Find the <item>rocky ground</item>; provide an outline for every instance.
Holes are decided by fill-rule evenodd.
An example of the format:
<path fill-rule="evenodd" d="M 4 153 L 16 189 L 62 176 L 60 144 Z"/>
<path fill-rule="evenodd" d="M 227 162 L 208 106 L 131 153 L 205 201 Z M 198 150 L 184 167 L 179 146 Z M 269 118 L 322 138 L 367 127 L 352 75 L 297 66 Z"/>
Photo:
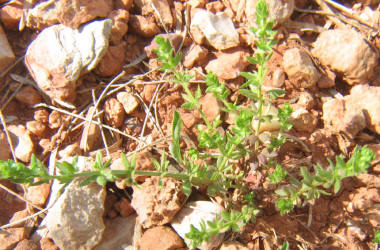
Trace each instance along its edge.
<path fill-rule="evenodd" d="M 179 110 L 183 123 L 183 148 L 196 144 L 196 125 L 202 123 L 198 114 L 181 108 L 183 90 L 159 71 L 160 64 L 152 50 L 158 46 L 152 39 L 159 33 L 170 39 L 172 45 L 184 54 L 180 66 L 195 75 L 192 85 L 203 84 L 205 73 L 213 71 L 231 92 L 230 101 L 247 101 L 237 92 L 244 79 L 239 73 L 255 68 L 245 58 L 255 52 L 255 38 L 248 30 L 255 25 L 255 0 L 188 0 L 131 0 L 53 1 L 1 1 L 0 18 L 0 93 L 0 160 L 14 159 L 28 164 L 33 153 L 54 172 L 55 161 L 72 159 L 75 155 L 80 155 L 78 166 L 83 169 L 91 165 L 96 151 L 101 150 L 105 159 L 113 159 L 111 169 L 123 169 L 119 154 L 137 151 L 137 170 L 155 170 L 151 158 L 159 159 L 161 149 L 167 149 L 174 109 Z M 257 195 L 261 211 L 255 223 L 248 224 L 240 234 L 228 232 L 217 236 L 201 249 L 277 249 L 287 240 L 291 249 L 375 249 L 374 234 L 380 227 L 380 137 L 380 114 L 379 41 L 380 14 L 378 0 L 346 0 L 339 3 L 328 0 L 267 0 L 279 41 L 269 62 L 264 89 L 283 89 L 287 93 L 274 104 L 290 103 L 294 111 L 291 118 L 294 126 L 288 135 L 290 139 L 280 149 L 277 160 L 289 169 L 295 170 L 303 166 L 310 168 L 317 162 L 324 166 L 339 153 L 349 158 L 355 145 L 367 145 L 376 153 L 376 159 L 366 174 L 346 180 L 338 194 L 317 199 L 313 206 L 302 207 L 282 217 L 274 205 L 275 197 L 266 194 L 273 188 L 258 170 L 248 175 L 247 184 Z M 222 208 L 223 201 L 211 201 L 200 191 L 187 199 L 178 181 L 165 177 L 160 188 L 159 178 L 138 176 L 142 188 L 128 187 L 121 182 L 109 183 L 103 188 L 95 183 L 82 187 L 75 180 L 58 199 L 58 183 L 27 187 L 0 180 L 0 218 L 1 224 L 0 249 L 183 249 L 187 249 L 183 238 L 188 226 L 201 218 L 210 219 Z M 229 116 L 222 111 L 217 100 L 212 95 L 206 94 L 201 98 L 202 110 L 210 121 L 221 114 L 225 128 L 229 123 Z M 31 215 L 36 215 L 22 222 L 10 224 Z"/>

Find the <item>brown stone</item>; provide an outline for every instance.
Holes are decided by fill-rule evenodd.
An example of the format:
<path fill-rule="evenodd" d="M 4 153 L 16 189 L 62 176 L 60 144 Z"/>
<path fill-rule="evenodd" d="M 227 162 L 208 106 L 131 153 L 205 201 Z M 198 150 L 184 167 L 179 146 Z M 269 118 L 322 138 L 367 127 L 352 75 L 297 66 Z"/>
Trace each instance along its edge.
<path fill-rule="evenodd" d="M 105 116 L 107 123 L 114 127 L 118 128 L 122 125 L 123 125 L 125 117 L 125 112 L 122 104 L 115 98 L 110 98 L 108 99 L 107 99 L 104 106 Z"/>
<path fill-rule="evenodd" d="M 96 71 L 99 75 L 107 77 L 115 75 L 121 72 L 122 68 L 126 61 L 125 62 L 126 56 L 126 44 L 127 43 L 123 42 L 117 45 L 111 46 L 108 49 L 106 53 L 102 59 L 99 63 L 97 68 Z"/>
<path fill-rule="evenodd" d="M 38 121 L 29 121 L 26 123 L 26 127 L 28 131 L 29 131 L 33 134 L 39 137 L 42 137 L 47 128 L 46 125 Z"/>
<path fill-rule="evenodd" d="M 146 231 L 141 238 L 139 242 L 139 243 L 141 250 L 151 250 L 155 249 L 166 250 L 172 250 L 184 247 L 184 244 L 182 240 L 170 227 L 164 226 L 160 226 L 152 228 L 151 228 Z"/>
<path fill-rule="evenodd" d="M 58 111 L 54 110 L 50 113 L 48 121 L 49 125 L 50 128 L 53 129 L 59 128 L 61 126 L 63 118 L 62 119 L 62 114 Z"/>
<path fill-rule="evenodd" d="M 117 100 L 123 105 L 124 109 L 127 114 L 131 114 L 139 105 L 139 102 L 137 98 L 133 94 L 126 92 L 119 92 L 117 95 Z"/>
<path fill-rule="evenodd" d="M 192 68 L 195 65 L 202 65 L 205 60 L 206 59 L 208 54 L 208 50 L 199 45 L 198 45 L 194 43 L 190 47 L 185 50 L 183 58 L 183 65 L 188 68 Z"/>
<path fill-rule="evenodd" d="M 50 184 L 46 183 L 43 184 L 35 186 L 29 186 L 26 193 L 25 198 L 33 204 L 37 206 L 43 207 L 45 204 L 49 196 L 50 192 Z"/>
<path fill-rule="evenodd" d="M 115 0 L 114 4 L 115 4 L 114 8 L 117 9 L 123 9 L 127 11 L 129 11 L 129 10 L 131 7 L 133 3 L 133 0 Z"/>
<path fill-rule="evenodd" d="M 78 28 L 80 25 L 92 20 L 98 17 L 107 17 L 113 8 L 113 0 L 60 0 L 60 11 L 58 15 L 58 19 L 60 23 L 65 25 L 74 29 Z"/>
<path fill-rule="evenodd" d="M 59 249 L 50 238 L 42 238 L 40 241 L 41 250 L 59 250 Z"/>
<path fill-rule="evenodd" d="M 244 50 L 238 49 L 233 49 L 231 50 L 217 53 L 216 56 L 217 58 L 209 61 L 209 62 L 205 68 L 208 73 L 211 72 L 215 73 L 220 79 L 226 80 L 230 80 L 235 78 L 239 76 L 240 72 L 244 71 L 249 64 L 246 58 L 250 54 Z"/>
<path fill-rule="evenodd" d="M 150 38 L 154 36 L 159 33 L 160 33 L 160 29 L 159 28 L 152 17 L 147 17 L 139 15 L 131 15 L 130 18 L 129 23 L 131 31 L 137 34 L 147 38 Z"/>
<path fill-rule="evenodd" d="M 119 9 L 112 11 L 109 15 L 109 17 L 112 21 L 112 27 L 110 37 L 110 42 L 116 45 L 116 44 L 120 43 L 123 37 L 127 32 L 128 30 L 129 12 L 123 9 Z"/>
<path fill-rule="evenodd" d="M 27 238 L 28 236 L 27 232 L 25 228 L 21 227 L 22 228 L 10 228 L 6 230 L 3 231 L 0 235 L 0 249 L 9 250 L 14 249 L 18 242 L 22 241 L 22 240 Z"/>
<path fill-rule="evenodd" d="M 27 239 L 23 239 L 25 240 L 20 241 L 14 249 L 15 250 L 38 250 L 40 249 L 39 245 L 35 242 Z"/>
<path fill-rule="evenodd" d="M 5 161 L 9 159 L 10 153 L 11 153 L 10 150 L 7 139 L 6 140 L 6 135 L 1 130 L 0 132 L 0 160 L 5 160 Z"/>
<path fill-rule="evenodd" d="M 148 228 L 159 225 L 163 225 L 170 222 L 181 208 L 186 199 L 186 195 L 183 192 L 182 187 L 182 183 L 176 180 L 169 178 L 162 178 L 162 186 L 159 185 L 159 181 L 160 177 L 150 177 L 140 186 L 142 187 L 133 186 L 134 191 L 132 201 L 132 206 L 135 210 L 143 227 Z"/>
<path fill-rule="evenodd" d="M 5 28 L 14 30 L 18 30 L 18 25 L 21 18 L 23 14 L 23 1 L 19 0 L 18 0 L 8 3 L 0 9 L 0 17 L 1 21 L 5 27 Z"/>
<path fill-rule="evenodd" d="M 41 102 L 42 100 L 42 98 L 38 91 L 36 90 L 31 86 L 25 86 L 20 89 L 15 96 L 17 100 L 23 103 L 30 105 L 34 105 Z"/>
<path fill-rule="evenodd" d="M 85 121 L 82 136 L 80 142 L 80 149 L 85 150 L 83 151 L 87 152 L 91 151 L 98 147 L 101 143 L 100 137 L 101 139 L 100 129 L 98 125 L 88 121 Z M 92 119 L 93 121 L 97 121 L 97 118 L 94 117 L 95 112 L 95 108 L 94 107 L 90 107 L 86 115 L 86 120 Z"/>
<path fill-rule="evenodd" d="M 221 115 L 220 103 L 219 102 L 213 95 L 212 93 L 206 93 L 206 95 L 201 98 L 200 101 L 202 105 L 201 104 L 201 108 L 203 112 L 207 118 L 210 123 L 214 121 L 216 118 L 217 117 Z"/>
<path fill-rule="evenodd" d="M 122 217 L 127 217 L 135 212 L 132 206 L 131 205 L 130 201 L 124 198 L 122 198 L 122 199 L 114 204 L 115 209 L 119 212 Z"/>
<path fill-rule="evenodd" d="M 0 27 L 0 72 L 2 72 L 4 70 L 14 62 L 15 58 L 15 56 L 10 45 L 9 45 L 7 37 L 2 27 Z"/>
<path fill-rule="evenodd" d="M 34 116 L 33 116 L 35 120 L 40 122 L 43 123 L 48 123 L 49 118 L 49 114 L 47 110 L 43 109 L 39 109 L 34 112 Z"/>
<path fill-rule="evenodd" d="M 31 156 L 34 151 L 34 146 L 33 142 L 30 137 L 29 133 L 25 128 L 25 127 L 21 125 L 17 126 L 15 125 L 11 125 L 7 127 L 10 133 L 12 141 L 15 151 L 15 156 L 20 160 L 24 162 L 29 162 Z"/>

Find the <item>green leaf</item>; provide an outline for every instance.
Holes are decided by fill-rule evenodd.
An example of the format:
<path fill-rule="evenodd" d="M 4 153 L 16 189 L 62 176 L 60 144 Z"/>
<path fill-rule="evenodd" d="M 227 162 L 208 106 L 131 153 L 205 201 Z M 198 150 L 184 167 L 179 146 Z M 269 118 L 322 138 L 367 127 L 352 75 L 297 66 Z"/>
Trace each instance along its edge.
<path fill-rule="evenodd" d="M 373 241 L 375 243 L 380 244 L 380 231 L 375 231 L 375 235 Z"/>
<path fill-rule="evenodd" d="M 285 90 L 279 89 L 272 89 L 274 90 L 270 90 L 266 92 L 272 99 L 275 99 L 285 94 L 286 93 Z"/>
<path fill-rule="evenodd" d="M 99 185 L 104 186 L 106 185 L 107 181 L 106 177 L 105 177 L 102 175 L 98 176 L 97 175 L 96 181 Z"/>
<path fill-rule="evenodd" d="M 257 93 L 250 91 L 252 90 L 244 89 L 239 89 L 239 93 L 248 98 L 253 100 L 257 100 L 259 99 L 259 95 L 258 97 Z"/>
<path fill-rule="evenodd" d="M 172 136 L 173 140 L 169 147 L 169 149 L 173 157 L 177 162 L 181 164 L 182 163 L 182 159 L 180 145 L 180 135 L 182 123 L 182 121 L 180 117 L 178 110 L 174 111 L 174 112 L 172 124 Z"/>
<path fill-rule="evenodd" d="M 289 245 L 288 241 L 285 241 L 281 248 L 279 249 L 282 250 L 288 250 L 289 249 Z"/>
<path fill-rule="evenodd" d="M 192 192 L 192 186 L 190 181 L 184 181 L 182 185 L 183 192 L 184 192 L 186 196 L 190 196 Z"/>
<path fill-rule="evenodd" d="M 269 175 L 269 179 L 270 183 L 274 184 L 278 184 L 279 183 L 283 180 L 284 180 L 287 174 L 287 172 L 286 171 L 282 169 L 281 165 L 277 165 L 276 168 L 273 173 Z"/>

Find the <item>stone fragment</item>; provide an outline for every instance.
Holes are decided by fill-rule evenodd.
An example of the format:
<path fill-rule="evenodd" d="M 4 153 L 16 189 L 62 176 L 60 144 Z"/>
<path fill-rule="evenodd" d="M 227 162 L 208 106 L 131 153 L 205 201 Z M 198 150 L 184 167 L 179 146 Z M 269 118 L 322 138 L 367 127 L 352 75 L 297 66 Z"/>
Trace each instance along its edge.
<path fill-rule="evenodd" d="M 25 202 L 21 200 L 4 189 L 0 189 L 0 221 L 1 225 L 7 224 L 13 215 L 19 211 L 21 211 L 25 209 Z M 16 184 L 9 182 L 11 181 L 5 180 L 0 180 L 0 184 L 15 192 L 17 192 L 17 188 Z M 1 246 L 0 249 L 2 249 Z"/>
<path fill-rule="evenodd" d="M 11 47 L 8 42 L 7 37 L 2 27 L 0 27 L 0 72 L 4 71 L 4 70 L 14 62 L 15 58 L 15 56 L 13 52 Z"/>
<path fill-rule="evenodd" d="M 25 128 L 23 125 L 9 125 L 8 128 L 12 141 L 15 150 L 15 154 L 16 158 L 24 162 L 29 162 L 32 154 L 34 151 L 34 145 L 30 137 L 29 133 Z"/>
<path fill-rule="evenodd" d="M 231 19 L 224 13 L 220 13 L 214 14 L 208 11 L 201 9 L 199 9 L 193 17 L 191 21 L 190 32 L 195 36 L 199 37 L 201 34 L 204 35 L 208 43 L 216 49 L 222 50 L 238 46 L 239 44 L 239 36 L 235 28 Z M 198 43 L 203 39 L 199 38 L 194 40 Z"/>
<path fill-rule="evenodd" d="M 285 82 L 285 74 L 283 70 L 279 68 L 273 72 L 271 84 L 271 86 L 278 88 L 284 87 L 283 86 Z"/>
<path fill-rule="evenodd" d="M 125 112 L 122 104 L 115 98 L 110 98 L 108 99 L 107 99 L 104 105 L 105 117 L 107 123 L 114 127 L 118 128 L 122 125 L 123 125 L 125 117 Z"/>
<path fill-rule="evenodd" d="M 34 212 L 32 208 L 26 208 L 26 209 L 19 211 L 15 212 L 12 217 L 9 221 L 9 223 L 13 223 L 23 219 L 29 216 Z M 30 233 L 34 226 L 34 222 L 33 219 L 28 219 L 30 220 L 23 221 L 11 227 L 24 227 L 28 229 L 29 230 L 28 232 Z"/>
<path fill-rule="evenodd" d="M 221 246 L 219 250 L 249 250 L 249 248 L 248 248 L 242 244 L 238 242 L 234 241 L 230 241 L 232 242 L 224 242 Z"/>
<path fill-rule="evenodd" d="M 316 84 L 320 76 L 318 71 L 314 65 L 310 57 L 304 50 L 297 48 L 293 48 L 285 51 L 283 58 L 283 65 L 284 69 L 290 80 L 296 84 L 300 88 L 313 88 Z"/>
<path fill-rule="evenodd" d="M 112 219 L 105 219 L 104 224 L 105 224 L 105 228 L 101 242 L 92 249 L 96 250 L 122 250 L 129 246 L 133 246 L 133 241 L 134 229 L 136 221 L 136 215 L 131 215 L 127 217 L 116 217 Z"/>
<path fill-rule="evenodd" d="M 146 103 L 150 103 L 152 99 L 157 86 L 155 85 L 145 85 L 141 94 L 141 96 Z"/>
<path fill-rule="evenodd" d="M 314 47 L 311 51 L 314 57 L 318 58 L 319 62 L 323 65 L 338 73 L 343 75 L 343 79 L 350 85 L 357 84 L 363 84 L 368 83 L 372 76 L 376 65 L 378 56 L 367 43 L 361 34 L 352 29 L 345 30 L 341 29 L 334 29 L 322 32 L 314 44 Z"/>
<path fill-rule="evenodd" d="M 37 206 L 42 207 L 44 206 L 49 196 L 50 192 L 50 184 L 46 183 L 43 184 L 35 186 L 29 186 L 25 195 L 25 198 L 33 204 Z"/>
<path fill-rule="evenodd" d="M 49 114 L 48 123 L 50 128 L 53 129 L 59 128 L 61 126 L 63 118 L 61 113 L 59 111 L 55 110 L 54 110 Z"/>
<path fill-rule="evenodd" d="M 108 49 L 108 39 L 111 31 L 112 21 L 108 19 L 100 21 L 94 21 L 85 25 L 78 29 L 71 29 L 62 25 L 54 25 L 43 30 L 29 46 L 26 53 L 25 59 L 25 63 L 32 76 L 42 90 L 52 99 L 71 102 L 75 99 L 76 82 L 80 75 L 95 68 L 98 63 Z"/>
<path fill-rule="evenodd" d="M 23 14 L 23 1 L 19 0 L 18 0 L 8 3 L 0 9 L 0 17 L 1 21 L 5 27 L 6 29 L 17 30 L 18 30 L 18 28 L 19 22 Z"/>
<path fill-rule="evenodd" d="M 43 238 L 40 241 L 41 250 L 59 250 L 59 249 L 50 238 L 45 238 L 47 237 Z"/>
<path fill-rule="evenodd" d="M 208 201 L 197 201 L 193 202 L 187 202 L 171 223 L 171 224 L 175 231 L 186 241 L 185 235 L 190 231 L 190 224 L 199 229 L 200 229 L 200 224 L 202 220 L 207 221 L 214 221 L 216 216 L 220 214 L 223 210 L 218 204 Z M 203 242 L 199 249 L 203 250 L 208 249 L 212 249 L 220 245 L 223 241 L 224 233 L 212 236 L 211 237 L 209 242 Z"/>
<path fill-rule="evenodd" d="M 139 242 L 139 243 L 141 250 L 149 250 L 154 249 L 167 250 L 171 250 L 180 248 L 184 247 L 184 244 L 182 240 L 170 227 L 164 226 L 157 226 L 159 227 L 154 227 L 149 229 L 145 231 Z"/>
<path fill-rule="evenodd" d="M 125 92 L 119 92 L 117 95 L 117 100 L 123 105 L 124 109 L 127 114 L 131 114 L 139 105 L 139 102 L 137 98 L 132 94 L 124 91 Z"/>
<path fill-rule="evenodd" d="M 148 2 L 144 4 L 149 4 L 149 3 L 153 5 L 155 9 L 154 14 L 155 15 L 157 20 L 159 20 L 163 22 L 167 28 L 169 28 L 173 27 L 174 23 L 174 20 L 171 11 L 170 6 L 167 0 L 152 0 L 150 1 L 146 1 Z"/>
<path fill-rule="evenodd" d="M 117 9 L 123 9 L 127 11 L 130 11 L 128 10 L 132 7 L 133 1 L 134 0 L 115 0 L 115 4 L 114 8 Z"/>
<path fill-rule="evenodd" d="M 347 106 L 347 110 L 358 109 L 357 107 L 362 108 L 364 113 L 366 117 L 367 124 L 367 128 L 375 133 L 380 134 L 380 115 L 378 111 L 380 108 L 380 87 L 376 86 L 362 85 L 358 85 L 353 87 L 350 91 L 350 95 L 344 97 Z"/>
<path fill-rule="evenodd" d="M 318 119 L 310 112 L 304 108 L 300 108 L 296 110 L 291 114 L 290 120 L 293 124 L 293 126 L 297 131 L 302 132 L 309 132 L 309 133 L 313 132 L 317 125 Z"/>
<path fill-rule="evenodd" d="M 26 228 L 21 227 L 19 228 L 10 228 L 6 230 L 3 231 L 0 235 L 0 249 L 9 250 L 13 249 L 16 247 L 17 243 L 27 238 L 28 236 Z"/>
<path fill-rule="evenodd" d="M 58 21 L 62 24 L 68 27 L 75 29 L 79 28 L 80 25 L 88 22 L 89 21 L 93 20 L 98 17 L 107 17 L 113 8 L 113 0 L 59 0 L 59 6 Z"/>
<path fill-rule="evenodd" d="M 184 51 L 183 60 L 183 65 L 188 68 L 192 68 L 195 65 L 202 65 L 206 58 L 208 54 L 208 50 L 199 45 L 195 44 L 192 44 L 191 46 Z"/>
<path fill-rule="evenodd" d="M 121 72 L 122 68 L 126 61 L 126 42 L 122 42 L 117 45 L 111 46 L 110 46 L 102 59 L 99 63 L 96 69 L 96 72 L 100 75 L 106 77 L 112 76 L 117 74 Z"/>
<path fill-rule="evenodd" d="M 45 2 L 40 2 L 33 7 L 34 8 L 29 8 L 25 10 L 25 25 L 30 28 L 37 29 L 41 29 L 58 23 L 59 22 L 57 17 L 60 11 L 60 1 L 43 1 Z"/>
<path fill-rule="evenodd" d="M 281 0 L 266 0 L 266 2 L 268 6 L 269 14 L 269 18 L 274 21 L 274 25 L 278 25 L 284 22 L 288 19 L 289 19 L 292 14 L 294 10 L 295 5 L 295 1 L 293 0 L 289 0 L 285 1 Z M 258 1 L 259 0 L 254 0 L 250 1 L 247 1 L 246 4 L 245 8 L 245 12 L 248 22 L 248 26 L 255 27 L 257 26 L 255 22 L 256 20 L 256 5 Z"/>
<path fill-rule="evenodd" d="M 119 212 L 122 217 L 127 217 L 135 212 L 133 208 L 128 200 L 124 198 L 122 198 L 122 199 L 114 204 L 115 209 Z"/>
<path fill-rule="evenodd" d="M 203 112 L 207 118 L 210 123 L 212 123 L 217 117 L 221 115 L 221 105 L 218 100 L 218 99 L 214 97 L 212 93 L 205 93 L 207 94 L 200 98 L 201 108 Z"/>
<path fill-rule="evenodd" d="M 80 186 L 81 180 L 76 179 L 66 187 L 64 192 L 48 212 L 41 225 L 47 228 L 49 237 L 53 239 L 56 245 L 61 249 L 90 249 L 97 245 L 100 241 L 105 227 L 103 223 L 104 204 L 106 193 L 104 188 L 95 183 L 92 183 L 85 186 Z M 81 164 L 81 160 L 78 160 L 78 165 Z"/>
<path fill-rule="evenodd" d="M 304 91 L 299 94 L 299 99 L 298 97 L 297 105 L 301 106 L 308 110 L 312 109 L 314 107 L 315 103 L 313 96 L 313 95 L 308 92 Z"/>
<path fill-rule="evenodd" d="M 128 30 L 129 12 L 123 9 L 116 9 L 118 10 L 114 10 L 109 14 L 109 18 L 112 20 L 112 27 L 110 37 L 110 42 L 116 45 L 116 44 L 120 43 L 123 37 L 127 32 Z"/>
<path fill-rule="evenodd" d="M 205 68 L 208 73 L 211 72 L 215 73 L 220 79 L 225 80 L 230 80 L 234 79 L 240 75 L 240 72 L 244 71 L 249 64 L 248 60 L 246 58 L 250 54 L 243 50 L 232 50 L 227 52 L 221 52 L 216 54 L 217 59 L 210 60 Z"/>
<path fill-rule="evenodd" d="M 80 152 L 80 150 L 79 143 L 77 142 L 74 143 L 69 145 L 64 148 L 58 152 L 58 156 L 62 159 L 66 159 L 70 157 L 74 157 L 74 156 L 79 154 Z"/>
<path fill-rule="evenodd" d="M 38 121 L 28 121 L 26 124 L 26 126 L 27 130 L 31 132 L 33 134 L 40 138 L 41 138 L 46 130 L 46 125 Z"/>
<path fill-rule="evenodd" d="M 144 37 L 149 38 L 153 37 L 154 36 L 159 33 L 160 33 L 160 29 L 159 28 L 154 21 L 155 20 L 151 17 L 147 17 L 139 15 L 131 15 L 129 20 L 130 30 L 135 33 Z"/>
<path fill-rule="evenodd" d="M 34 116 L 33 116 L 35 120 L 45 124 L 48 123 L 49 118 L 49 114 L 47 110 L 45 109 L 39 109 L 34 112 Z"/>
<path fill-rule="evenodd" d="M 38 91 L 33 88 L 33 87 L 29 85 L 29 86 L 22 87 L 17 93 L 15 96 L 15 98 L 19 101 L 28 105 L 34 105 L 40 103 L 42 100 L 42 98 Z"/>
<path fill-rule="evenodd" d="M 352 138 L 353 138 L 362 130 L 367 126 L 366 119 L 365 114 L 364 116 L 363 108 L 358 105 L 352 107 L 348 106 L 344 99 L 333 99 L 324 103 L 322 108 L 323 112 L 323 119 L 325 127 L 329 128 L 336 132 L 342 132 Z"/>
<path fill-rule="evenodd" d="M 205 5 L 207 6 L 205 6 L 207 10 L 212 12 L 214 13 L 222 11 L 225 7 L 223 3 L 219 1 L 213 1 L 215 2 L 210 2 Z"/>
<path fill-rule="evenodd" d="M 86 152 L 92 151 L 97 148 L 100 144 L 101 142 L 100 137 L 101 139 L 100 129 L 98 125 L 87 121 L 84 124 L 82 135 L 80 142 L 80 149 L 84 150 Z M 93 121 L 97 121 L 97 117 L 94 117 L 96 111 L 94 107 L 90 107 L 88 111 L 86 116 L 86 120 L 88 120 L 92 118 Z"/>
<path fill-rule="evenodd" d="M 38 250 L 40 249 L 39 245 L 35 242 L 27 239 L 23 239 L 25 240 L 20 241 L 14 249 L 15 250 Z"/>
<path fill-rule="evenodd" d="M 10 155 L 10 150 L 7 139 L 5 133 L 3 133 L 0 129 L 0 160 L 8 161 L 7 160 L 9 159 Z"/>
<path fill-rule="evenodd" d="M 162 188 L 159 184 L 159 177 L 150 177 L 139 187 L 133 186 L 134 191 L 132 201 L 132 205 L 139 217 L 140 222 L 144 228 L 149 228 L 153 226 L 163 225 L 172 221 L 172 220 L 179 210 L 181 210 L 182 205 L 185 201 L 186 197 L 182 190 L 182 183 L 176 180 L 169 178 L 162 178 Z"/>

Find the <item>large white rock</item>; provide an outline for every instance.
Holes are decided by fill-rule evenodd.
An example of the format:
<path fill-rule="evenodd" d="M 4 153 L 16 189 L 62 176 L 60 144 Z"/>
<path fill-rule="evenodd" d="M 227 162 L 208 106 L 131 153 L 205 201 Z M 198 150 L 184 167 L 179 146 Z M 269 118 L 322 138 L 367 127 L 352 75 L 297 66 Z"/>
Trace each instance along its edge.
<path fill-rule="evenodd" d="M 49 211 L 33 239 L 44 237 L 48 237 L 54 240 L 55 244 L 62 250 L 81 249 L 91 249 L 101 241 L 105 226 L 103 222 L 104 204 L 106 193 L 104 188 L 95 183 L 92 183 L 86 186 L 80 186 L 80 180 L 76 179 L 66 187 L 64 192 Z M 77 166 L 81 171 L 89 170 L 93 162 L 90 158 L 83 157 L 79 157 Z M 58 191 L 62 185 L 54 181 L 49 206 L 56 198 Z M 70 159 L 65 159 L 69 162 L 73 161 Z"/>
<path fill-rule="evenodd" d="M 105 20 L 95 21 L 82 26 L 78 29 L 72 29 L 62 25 L 54 25 L 43 30 L 29 46 L 25 58 L 25 63 L 29 71 L 40 88 L 46 92 L 53 100 L 58 100 L 72 102 L 75 98 L 75 94 L 76 82 L 80 75 L 85 73 L 95 68 L 98 63 L 108 49 L 109 37 L 111 31 L 112 21 L 108 19 Z"/>
<path fill-rule="evenodd" d="M 314 47 L 311 51 L 314 57 L 318 58 L 321 64 L 327 66 L 332 70 L 343 75 L 343 79 L 350 84 L 363 84 L 368 83 L 372 76 L 376 65 L 378 57 L 376 54 L 366 42 L 363 36 L 354 30 L 350 29 L 346 30 L 340 29 L 335 29 L 322 32 L 314 44 Z"/>
<path fill-rule="evenodd" d="M 105 220 L 106 229 L 105 230 L 101 242 L 97 246 L 92 249 L 96 250 L 122 250 L 128 247 L 133 247 L 133 242 L 134 230 L 137 214 L 133 214 L 127 217 L 118 217 L 111 219 Z"/>
<path fill-rule="evenodd" d="M 211 12 L 202 9 L 198 9 L 196 13 L 192 19 L 191 23 L 190 30 L 195 40 L 199 43 L 202 39 L 203 34 L 210 45 L 219 50 L 227 49 L 239 45 L 239 36 L 237 32 L 231 19 L 224 13 L 218 13 L 214 14 Z"/>
<path fill-rule="evenodd" d="M 177 233 L 184 239 L 186 243 L 189 243 L 185 236 L 190 230 L 190 224 L 199 229 L 202 220 L 207 221 L 214 221 L 216 216 L 220 214 L 223 210 L 220 206 L 212 202 L 208 201 L 196 201 L 194 202 L 188 202 L 176 216 L 171 223 L 172 226 Z M 215 235 L 211 237 L 209 242 L 204 242 L 198 249 L 205 250 L 212 249 L 220 245 L 223 241 L 224 233 L 220 233 L 222 234 Z"/>

